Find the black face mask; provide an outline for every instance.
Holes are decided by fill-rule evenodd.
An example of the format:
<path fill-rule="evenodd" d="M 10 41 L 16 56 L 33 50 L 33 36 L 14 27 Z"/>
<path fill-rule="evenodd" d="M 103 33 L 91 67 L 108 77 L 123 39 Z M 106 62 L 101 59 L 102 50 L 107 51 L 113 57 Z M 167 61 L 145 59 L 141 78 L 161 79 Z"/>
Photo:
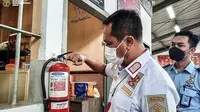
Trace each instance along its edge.
<path fill-rule="evenodd" d="M 184 58 L 185 54 L 184 51 L 183 51 L 176 47 L 173 47 L 169 49 L 169 55 L 171 59 L 176 61 L 180 61 Z"/>

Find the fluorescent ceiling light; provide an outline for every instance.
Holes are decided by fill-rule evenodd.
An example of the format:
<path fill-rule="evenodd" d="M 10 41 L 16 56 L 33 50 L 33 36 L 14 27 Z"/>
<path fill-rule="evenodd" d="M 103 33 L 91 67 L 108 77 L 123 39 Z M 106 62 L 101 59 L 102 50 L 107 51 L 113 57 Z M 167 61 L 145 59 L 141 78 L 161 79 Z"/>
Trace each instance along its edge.
<path fill-rule="evenodd" d="M 166 8 L 170 18 L 173 19 L 175 18 L 175 14 L 173 9 L 172 6 L 169 6 Z"/>
<path fill-rule="evenodd" d="M 175 25 L 174 28 L 176 32 L 180 32 L 180 29 L 178 25 Z"/>

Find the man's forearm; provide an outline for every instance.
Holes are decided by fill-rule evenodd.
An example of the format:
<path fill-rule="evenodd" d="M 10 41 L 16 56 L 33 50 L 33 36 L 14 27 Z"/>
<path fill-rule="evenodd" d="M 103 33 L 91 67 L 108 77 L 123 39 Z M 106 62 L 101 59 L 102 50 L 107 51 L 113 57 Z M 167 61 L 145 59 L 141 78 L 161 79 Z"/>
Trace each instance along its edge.
<path fill-rule="evenodd" d="M 94 70 L 94 71 L 106 76 L 105 71 L 106 64 L 100 62 L 92 59 L 90 58 L 86 58 L 85 62 L 90 68 Z"/>

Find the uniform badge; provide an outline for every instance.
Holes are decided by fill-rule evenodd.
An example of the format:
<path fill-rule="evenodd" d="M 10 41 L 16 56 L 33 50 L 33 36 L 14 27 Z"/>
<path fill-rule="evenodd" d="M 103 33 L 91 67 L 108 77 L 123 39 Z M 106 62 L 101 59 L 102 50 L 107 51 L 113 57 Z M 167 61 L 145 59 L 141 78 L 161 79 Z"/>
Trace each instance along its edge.
<path fill-rule="evenodd" d="M 196 76 L 192 74 L 190 76 L 191 80 L 192 79 Z"/>
<path fill-rule="evenodd" d="M 149 112 L 168 112 L 168 108 L 166 95 L 147 95 L 146 98 L 147 106 L 147 110 L 149 110 Z"/>
<path fill-rule="evenodd" d="M 122 89 L 128 96 L 131 96 L 133 92 L 132 90 L 131 92 L 131 88 L 130 90 L 125 84 L 124 86 L 123 84 Z"/>
<path fill-rule="evenodd" d="M 193 84 L 194 83 L 192 79 L 188 79 L 190 80 L 187 80 L 188 85 L 189 84 Z"/>
<path fill-rule="evenodd" d="M 133 74 L 141 68 L 141 64 L 139 62 L 135 62 L 135 63 L 127 69 Z"/>
<path fill-rule="evenodd" d="M 141 79 L 144 75 L 145 74 L 139 73 L 133 78 L 131 76 L 127 79 L 126 83 L 134 90 L 136 86 Z"/>
<path fill-rule="evenodd" d="M 118 76 L 116 74 L 114 77 L 115 82 L 116 81 L 118 80 Z"/>
<path fill-rule="evenodd" d="M 133 78 L 130 76 L 129 77 L 126 81 L 126 83 L 122 86 L 122 90 L 129 96 L 131 96 L 134 90 L 138 83 L 144 75 L 145 74 L 139 73 Z"/>

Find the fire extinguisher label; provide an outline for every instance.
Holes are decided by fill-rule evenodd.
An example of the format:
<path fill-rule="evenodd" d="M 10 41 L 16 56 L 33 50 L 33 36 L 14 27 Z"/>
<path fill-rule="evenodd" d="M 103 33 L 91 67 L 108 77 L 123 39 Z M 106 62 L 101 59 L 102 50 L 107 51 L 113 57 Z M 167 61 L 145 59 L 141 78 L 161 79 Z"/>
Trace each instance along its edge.
<path fill-rule="evenodd" d="M 68 101 L 64 102 L 51 102 L 51 109 L 63 109 L 68 108 Z"/>
<path fill-rule="evenodd" d="M 49 88 L 50 86 L 49 91 L 49 96 L 52 97 L 64 97 L 68 96 L 68 74 L 69 76 L 68 72 L 50 72 L 50 77 Z"/>

